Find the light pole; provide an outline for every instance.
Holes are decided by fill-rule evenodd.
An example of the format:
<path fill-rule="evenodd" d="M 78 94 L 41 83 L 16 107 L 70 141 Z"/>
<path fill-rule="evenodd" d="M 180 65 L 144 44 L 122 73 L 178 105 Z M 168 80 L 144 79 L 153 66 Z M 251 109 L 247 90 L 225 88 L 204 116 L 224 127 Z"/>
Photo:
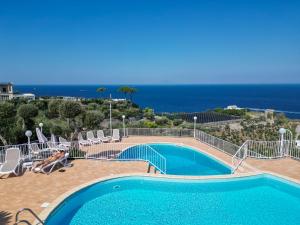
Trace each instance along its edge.
<path fill-rule="evenodd" d="M 25 133 L 26 137 L 27 135 L 28 141 L 28 145 L 30 145 L 30 137 L 32 136 L 32 132 L 29 130 L 28 129 Z"/>
<path fill-rule="evenodd" d="M 297 141 L 300 134 L 300 125 L 297 125 L 296 129 L 295 130 L 296 134 L 295 141 Z"/>
<path fill-rule="evenodd" d="M 283 156 L 283 152 L 284 142 L 284 134 L 286 133 L 286 129 L 285 128 L 281 128 L 279 129 L 280 139 L 280 152 L 281 156 Z"/>
<path fill-rule="evenodd" d="M 39 126 L 42 134 L 43 131 L 43 123 L 39 123 Z"/>
<path fill-rule="evenodd" d="M 111 103 L 112 99 L 111 94 L 110 95 L 110 102 L 109 100 L 110 106 L 110 134 L 112 137 L 112 101 Z"/>
<path fill-rule="evenodd" d="M 123 123 L 123 137 L 126 137 L 126 133 L 125 124 L 125 115 L 122 115 Z"/>
<path fill-rule="evenodd" d="M 286 132 L 288 132 L 289 135 L 286 135 L 285 140 L 286 140 L 288 141 L 286 147 L 287 145 L 286 149 L 287 148 L 285 152 L 286 157 L 287 156 L 291 153 L 289 151 L 293 144 L 293 134 L 291 130 L 287 129 L 286 130 L 285 128 Z"/>
<path fill-rule="evenodd" d="M 194 138 L 196 138 L 196 126 L 197 120 L 197 116 L 194 116 L 193 120 L 194 118 Z"/>

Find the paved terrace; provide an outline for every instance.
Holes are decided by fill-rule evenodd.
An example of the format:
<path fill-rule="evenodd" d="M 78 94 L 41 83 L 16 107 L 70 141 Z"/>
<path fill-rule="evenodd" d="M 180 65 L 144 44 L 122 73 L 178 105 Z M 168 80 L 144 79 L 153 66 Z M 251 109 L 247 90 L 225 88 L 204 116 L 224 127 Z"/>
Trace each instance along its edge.
<path fill-rule="evenodd" d="M 32 209 L 38 214 L 44 209 L 40 206 L 46 202 L 51 203 L 59 196 L 73 188 L 80 185 L 98 178 L 117 174 L 140 173 L 147 173 L 148 165 L 143 162 L 125 162 L 98 160 L 89 160 L 80 159 L 72 161 L 73 166 L 56 170 L 49 175 L 33 173 L 27 170 L 23 175 L 16 177 L 12 176 L 7 178 L 0 179 L 0 224 L 13 224 L 16 211 L 24 206 Z M 300 162 L 290 159 L 285 159 L 268 161 L 260 160 L 248 159 L 246 163 L 251 166 L 243 166 L 237 173 L 244 173 L 253 171 L 250 167 L 255 167 L 265 171 L 269 171 L 300 180 Z M 171 142 L 195 147 L 211 155 L 213 155 L 227 164 L 231 164 L 231 156 L 193 139 L 194 138 L 162 137 L 140 137 L 130 137 L 122 140 L 123 143 L 142 143 L 165 142 Z M 33 221 L 29 215 L 24 214 L 24 218 Z"/>

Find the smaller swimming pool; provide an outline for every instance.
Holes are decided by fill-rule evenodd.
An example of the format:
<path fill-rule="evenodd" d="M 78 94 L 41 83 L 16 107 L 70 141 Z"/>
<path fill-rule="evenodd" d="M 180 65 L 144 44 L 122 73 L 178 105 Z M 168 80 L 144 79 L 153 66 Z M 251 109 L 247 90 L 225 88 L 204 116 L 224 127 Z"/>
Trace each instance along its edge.
<path fill-rule="evenodd" d="M 195 175 L 193 176 L 202 175 L 222 175 L 231 173 L 231 168 L 220 161 L 201 152 L 195 149 L 181 145 L 160 143 L 159 144 L 155 143 L 156 144 L 147 144 L 150 146 L 157 152 L 166 158 L 166 174 L 175 175 Z M 125 158 L 125 156 L 131 155 L 136 155 L 139 148 L 135 146 L 129 148 L 119 155 L 119 159 Z M 146 158 L 146 154 L 144 157 Z"/>

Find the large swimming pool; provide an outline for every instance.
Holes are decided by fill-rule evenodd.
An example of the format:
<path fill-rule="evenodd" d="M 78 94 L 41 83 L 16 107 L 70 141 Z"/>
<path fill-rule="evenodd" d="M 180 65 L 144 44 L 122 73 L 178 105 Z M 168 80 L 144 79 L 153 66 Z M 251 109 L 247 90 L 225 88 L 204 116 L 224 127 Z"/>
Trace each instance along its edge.
<path fill-rule="evenodd" d="M 172 175 L 213 175 L 230 174 L 231 172 L 230 167 L 221 162 L 216 159 L 189 147 L 181 145 L 160 143 L 161 144 L 147 144 L 150 146 L 156 151 L 166 158 L 166 173 Z M 137 147 L 133 146 L 124 151 L 119 157 L 120 159 L 131 154 L 136 156 L 136 152 L 139 150 Z"/>
<path fill-rule="evenodd" d="M 220 225 L 295 225 L 300 224 L 300 187 L 294 183 L 268 175 L 260 175 L 244 178 L 240 178 L 205 180 L 189 180 L 136 177 L 120 178 L 94 184 L 77 192 L 65 200 L 47 219 L 46 225 L 114 225 Z"/>

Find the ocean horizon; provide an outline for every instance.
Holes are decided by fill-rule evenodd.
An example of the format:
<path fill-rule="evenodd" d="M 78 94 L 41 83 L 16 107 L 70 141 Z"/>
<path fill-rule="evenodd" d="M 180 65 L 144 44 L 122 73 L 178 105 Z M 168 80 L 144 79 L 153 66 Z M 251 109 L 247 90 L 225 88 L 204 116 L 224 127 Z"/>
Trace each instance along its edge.
<path fill-rule="evenodd" d="M 280 112 L 284 112 L 289 118 L 300 118 L 300 101 L 298 100 L 300 96 L 300 84 L 189 84 L 177 85 L 173 84 L 163 85 L 150 84 L 146 85 L 127 85 L 137 88 L 138 92 L 133 95 L 133 101 L 142 107 L 151 107 L 157 112 L 196 112 L 205 111 L 219 107 L 223 108 L 229 105 L 236 105 L 243 108 L 258 109 L 273 109 Z M 15 85 L 15 90 L 25 93 L 29 92 L 37 95 L 35 96 L 70 96 L 86 98 L 109 97 L 109 93 L 114 98 L 124 98 L 123 94 L 116 91 L 121 85 L 64 85 Z M 99 86 L 103 86 L 107 88 L 106 92 L 101 95 L 95 91 Z"/>

